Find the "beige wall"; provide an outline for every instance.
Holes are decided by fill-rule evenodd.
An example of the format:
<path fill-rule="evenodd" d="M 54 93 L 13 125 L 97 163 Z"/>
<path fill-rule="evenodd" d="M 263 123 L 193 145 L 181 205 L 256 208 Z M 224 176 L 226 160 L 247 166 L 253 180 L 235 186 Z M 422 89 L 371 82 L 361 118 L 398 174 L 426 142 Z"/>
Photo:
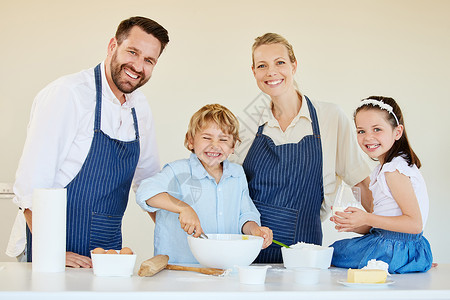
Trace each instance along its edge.
<path fill-rule="evenodd" d="M 449 20 L 450 1 L 384 0 L 374 1 L 356 0 L 334 1 L 212 1 L 202 0 L 180 1 L 166 1 L 136 0 L 128 3 L 112 0 L 91 1 L 30 1 L 2 1 L 0 13 L 1 42 L 0 53 L 1 60 L 0 139 L 0 182 L 12 182 L 25 138 L 30 109 L 34 95 L 48 83 L 60 76 L 93 66 L 105 58 L 107 44 L 121 20 L 133 15 L 143 15 L 157 20 L 169 30 L 171 42 L 159 62 L 150 83 L 143 88 L 155 115 L 158 140 L 162 163 L 189 156 L 183 145 L 183 140 L 188 120 L 193 112 L 206 103 L 219 102 L 229 107 L 237 114 L 243 116 L 244 110 L 259 94 L 250 69 L 250 48 L 254 37 L 269 31 L 281 33 L 293 44 L 299 63 L 298 81 L 302 91 L 312 99 L 339 103 L 350 116 L 361 98 L 374 94 L 391 96 L 398 100 L 404 112 L 409 136 L 415 150 L 423 162 L 422 172 L 427 182 L 431 203 L 429 219 L 425 232 L 431 243 L 436 262 L 449 263 L 450 241 L 448 237 L 450 202 L 447 190 L 450 183 L 448 154 L 450 146 L 447 117 L 450 107 L 450 57 Z M 148 217 L 137 208 L 132 197 L 125 219 L 125 243 L 135 249 L 142 260 L 152 256 L 152 226 Z M 324 243 L 328 243 L 343 236 L 335 232 L 326 221 Z M 0 226 L 9 229 L 10 223 L 1 219 Z"/>

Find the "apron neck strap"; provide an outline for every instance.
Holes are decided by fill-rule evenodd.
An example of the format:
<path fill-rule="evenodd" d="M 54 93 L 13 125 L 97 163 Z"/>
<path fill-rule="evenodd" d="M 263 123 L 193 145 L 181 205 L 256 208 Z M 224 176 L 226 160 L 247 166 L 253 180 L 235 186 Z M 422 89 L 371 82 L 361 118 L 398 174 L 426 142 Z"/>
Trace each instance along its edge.
<path fill-rule="evenodd" d="M 99 64 L 95 67 L 94 71 L 95 75 L 96 95 L 96 103 L 95 116 L 94 131 L 99 131 L 101 127 L 101 112 L 102 92 L 102 87 L 101 72 L 100 68 L 101 64 Z"/>

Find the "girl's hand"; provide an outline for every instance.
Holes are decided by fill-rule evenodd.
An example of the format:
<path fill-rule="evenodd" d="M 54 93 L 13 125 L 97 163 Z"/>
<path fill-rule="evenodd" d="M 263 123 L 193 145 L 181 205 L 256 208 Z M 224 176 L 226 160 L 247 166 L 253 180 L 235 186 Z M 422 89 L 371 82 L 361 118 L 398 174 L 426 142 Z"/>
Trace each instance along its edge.
<path fill-rule="evenodd" d="M 201 226 L 200 221 L 194 209 L 188 205 L 186 205 L 186 206 L 182 208 L 179 214 L 179 219 L 181 227 L 186 233 L 190 235 L 194 233 L 193 237 L 199 237 L 203 231 L 202 227 Z"/>
<path fill-rule="evenodd" d="M 336 216 L 331 217 L 330 220 L 336 224 L 335 228 L 340 232 L 345 232 L 354 231 L 362 226 L 367 225 L 367 221 L 368 213 L 360 209 L 353 207 L 347 207 L 344 212 L 335 212 Z"/>

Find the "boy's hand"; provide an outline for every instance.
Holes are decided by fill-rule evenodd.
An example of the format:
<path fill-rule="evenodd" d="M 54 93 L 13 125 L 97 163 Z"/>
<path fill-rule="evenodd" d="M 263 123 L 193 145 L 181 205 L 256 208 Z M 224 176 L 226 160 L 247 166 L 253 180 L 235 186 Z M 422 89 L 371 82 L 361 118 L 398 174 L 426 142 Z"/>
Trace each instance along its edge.
<path fill-rule="evenodd" d="M 265 239 L 264 240 L 262 248 L 264 249 L 268 247 L 272 242 L 273 238 L 273 233 L 271 229 L 267 227 L 263 227 L 259 226 L 256 222 L 252 221 L 249 221 L 244 224 L 242 231 L 244 234 L 248 234 L 261 237 Z"/>
<path fill-rule="evenodd" d="M 199 237 L 203 231 L 201 226 L 200 221 L 194 209 L 188 205 L 184 207 L 183 208 L 179 214 L 179 219 L 181 227 L 186 233 L 190 235 L 194 233 L 193 237 Z"/>
<path fill-rule="evenodd" d="M 268 247 L 272 242 L 273 238 L 273 233 L 271 229 L 267 227 L 262 227 L 258 226 L 255 230 L 255 232 L 251 235 L 259 236 L 264 238 L 264 240 L 262 248 L 264 249 Z"/>

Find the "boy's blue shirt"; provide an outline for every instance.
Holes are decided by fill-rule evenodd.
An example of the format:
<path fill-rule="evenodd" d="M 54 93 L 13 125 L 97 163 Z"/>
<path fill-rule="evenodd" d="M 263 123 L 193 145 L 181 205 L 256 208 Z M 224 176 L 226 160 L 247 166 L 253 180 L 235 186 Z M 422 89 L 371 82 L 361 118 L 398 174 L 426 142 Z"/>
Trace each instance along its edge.
<path fill-rule="evenodd" d="M 167 163 L 159 173 L 150 178 L 143 180 L 136 194 L 136 202 L 145 210 L 151 212 L 157 211 L 154 238 L 155 255 L 162 254 L 169 255 L 169 263 L 198 263 L 190 251 L 187 241 L 187 234 L 180 226 L 178 214 L 148 206 L 145 201 L 160 193 L 167 192 L 172 196 L 189 204 L 196 212 L 200 220 L 202 228 L 206 234 L 223 233 L 241 233 L 242 227 L 247 221 L 254 221 L 260 226 L 260 215 L 249 195 L 246 177 L 242 166 L 232 163 L 227 160 L 223 161 L 223 174 L 218 184 L 205 169 L 195 154 L 191 154 L 190 158 Z"/>

